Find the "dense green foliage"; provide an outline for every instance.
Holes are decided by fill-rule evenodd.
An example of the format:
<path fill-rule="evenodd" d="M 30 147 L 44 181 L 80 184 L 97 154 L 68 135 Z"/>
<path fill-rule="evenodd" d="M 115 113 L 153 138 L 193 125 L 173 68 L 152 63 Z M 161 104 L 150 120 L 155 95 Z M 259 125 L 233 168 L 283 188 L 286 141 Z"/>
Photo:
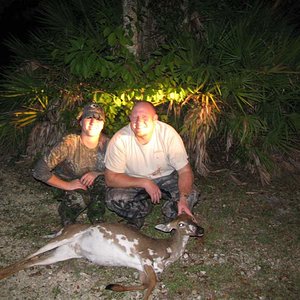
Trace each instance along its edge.
<path fill-rule="evenodd" d="M 11 38 L 6 44 L 15 52 L 15 61 L 4 73 L 2 84 L 0 130 L 2 145 L 18 145 L 21 150 L 27 143 L 31 153 L 35 143 L 51 146 L 38 126 L 51 126 L 63 123 L 61 130 L 70 130 L 75 126 L 74 116 L 82 105 L 91 100 L 102 104 L 107 114 L 106 130 L 110 135 L 125 124 L 134 99 L 143 99 L 151 101 L 157 106 L 161 117 L 177 128 L 185 139 L 196 170 L 202 175 L 206 175 L 209 160 L 208 146 L 216 142 L 221 150 L 252 171 L 259 173 L 261 182 L 268 182 L 274 165 L 270 156 L 275 153 L 288 154 L 297 147 L 299 128 L 299 100 L 300 95 L 299 76 L 300 39 L 291 24 L 287 24 L 282 16 L 269 6 L 267 1 L 257 5 L 248 0 L 234 5 L 228 1 L 190 1 L 184 11 L 180 6 L 181 1 L 152 1 L 148 10 L 156 17 L 152 21 L 160 38 L 154 51 L 138 58 L 128 50 L 132 32 L 122 25 L 122 9 L 120 1 L 97 0 L 73 1 L 45 1 L 41 7 L 39 18 L 41 25 L 39 30 L 31 34 L 29 41 L 25 43 Z M 48 129 L 47 133 L 52 132 L 56 137 L 60 136 L 57 130 Z"/>

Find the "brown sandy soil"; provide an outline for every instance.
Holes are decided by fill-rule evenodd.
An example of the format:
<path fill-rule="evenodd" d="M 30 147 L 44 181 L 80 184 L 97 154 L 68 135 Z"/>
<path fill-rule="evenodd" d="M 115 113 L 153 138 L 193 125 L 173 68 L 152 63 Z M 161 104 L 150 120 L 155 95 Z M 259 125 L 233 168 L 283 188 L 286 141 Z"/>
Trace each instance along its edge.
<path fill-rule="evenodd" d="M 216 299 L 299 299 L 299 199 L 300 195 L 298 181 L 291 178 L 287 184 L 283 181 L 264 188 L 254 185 L 236 185 L 227 175 L 227 179 L 216 177 L 200 180 L 203 192 L 201 204 L 196 207 L 196 214 L 206 217 L 202 220 L 207 233 L 204 242 L 190 240 L 187 251 L 180 260 L 165 271 L 153 294 L 153 299 L 187 299 L 191 300 Z M 31 176 L 30 165 L 26 160 L 12 163 L 5 161 L 0 162 L 0 267 L 8 265 L 32 253 L 48 241 L 43 236 L 56 231 L 60 228 L 57 212 L 57 203 L 54 199 L 50 188 L 36 181 Z M 117 282 L 131 283 L 137 282 L 138 274 L 135 270 L 124 268 L 108 268 L 97 266 L 82 260 L 73 260 L 53 265 L 30 268 L 0 282 L 0 299 L 132 299 L 142 299 L 142 292 L 115 293 L 104 289 L 107 284 Z M 153 220 L 147 220 L 147 227 L 154 227 Z"/>

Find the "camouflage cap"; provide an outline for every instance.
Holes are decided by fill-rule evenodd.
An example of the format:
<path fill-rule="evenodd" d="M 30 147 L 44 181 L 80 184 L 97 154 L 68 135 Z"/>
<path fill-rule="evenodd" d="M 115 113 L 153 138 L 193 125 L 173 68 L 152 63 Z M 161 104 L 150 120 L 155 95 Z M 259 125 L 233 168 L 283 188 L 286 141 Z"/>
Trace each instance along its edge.
<path fill-rule="evenodd" d="M 94 119 L 105 121 L 105 113 L 103 109 L 97 104 L 93 103 L 86 105 L 83 109 L 82 113 L 79 115 L 78 119 L 81 120 L 87 118 L 96 118 Z"/>

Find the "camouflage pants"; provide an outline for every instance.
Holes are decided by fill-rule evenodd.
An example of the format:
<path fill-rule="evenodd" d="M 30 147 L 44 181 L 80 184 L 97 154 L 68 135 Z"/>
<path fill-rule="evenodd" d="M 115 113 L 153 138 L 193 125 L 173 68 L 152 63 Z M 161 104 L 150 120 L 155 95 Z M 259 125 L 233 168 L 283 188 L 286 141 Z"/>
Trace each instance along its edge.
<path fill-rule="evenodd" d="M 77 218 L 83 211 L 87 210 L 87 216 L 89 220 L 92 224 L 102 222 L 105 211 L 105 203 L 104 199 L 105 195 L 105 185 L 103 176 L 98 176 L 95 181 L 93 186 L 86 191 L 82 190 L 70 191 L 65 191 L 59 190 L 60 195 L 59 196 L 60 206 L 59 204 L 58 210 L 61 220 L 63 226 L 70 224 L 75 223 Z"/>
<path fill-rule="evenodd" d="M 109 209 L 125 219 L 133 220 L 138 219 L 143 219 L 151 212 L 153 205 L 147 192 L 142 188 L 107 188 L 106 193 L 106 204 Z M 159 187 L 162 193 L 162 198 L 164 202 L 162 206 L 162 214 L 168 219 L 175 219 L 178 213 L 177 203 L 179 199 L 178 180 L 178 173 L 175 171 L 169 175 L 153 180 Z M 188 198 L 189 207 L 191 210 L 198 200 L 199 194 L 195 186 Z"/>

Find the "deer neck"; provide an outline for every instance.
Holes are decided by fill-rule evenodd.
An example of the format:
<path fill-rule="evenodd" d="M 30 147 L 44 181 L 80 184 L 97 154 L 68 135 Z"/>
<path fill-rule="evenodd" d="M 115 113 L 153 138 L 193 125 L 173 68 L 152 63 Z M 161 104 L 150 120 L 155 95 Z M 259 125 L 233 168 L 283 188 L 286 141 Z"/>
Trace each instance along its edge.
<path fill-rule="evenodd" d="M 184 252 L 185 249 L 188 241 L 189 240 L 189 236 L 185 235 L 181 235 L 176 232 L 172 238 L 171 239 L 171 245 L 172 251 L 171 258 L 172 262 L 176 260 L 180 257 L 181 257 Z"/>

